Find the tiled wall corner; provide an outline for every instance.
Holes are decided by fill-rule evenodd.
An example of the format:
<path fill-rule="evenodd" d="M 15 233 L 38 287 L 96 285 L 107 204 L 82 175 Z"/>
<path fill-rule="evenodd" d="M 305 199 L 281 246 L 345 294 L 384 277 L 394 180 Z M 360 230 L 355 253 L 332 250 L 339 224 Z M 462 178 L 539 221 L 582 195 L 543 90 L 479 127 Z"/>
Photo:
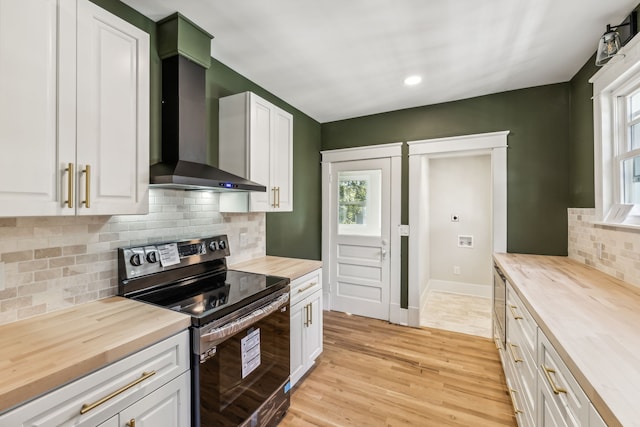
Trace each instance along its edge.
<path fill-rule="evenodd" d="M 116 249 L 125 246 L 227 234 L 231 254 L 227 262 L 231 264 L 266 255 L 266 222 L 264 213 L 223 214 L 219 212 L 219 194 L 209 192 L 152 189 L 150 193 L 150 210 L 148 215 L 79 217 L 34 217 L 0 218 L 0 259 L 4 272 L 4 289 L 0 287 L 0 325 L 66 307 L 115 295 L 117 290 L 117 268 Z M 244 233 L 241 243 L 240 233 Z"/>
<path fill-rule="evenodd" d="M 595 209 L 569 208 L 568 213 L 568 253 L 569 257 L 596 268 L 601 271 L 629 283 L 640 287 L 640 231 L 621 228 L 609 227 L 593 224 L 595 220 Z"/>

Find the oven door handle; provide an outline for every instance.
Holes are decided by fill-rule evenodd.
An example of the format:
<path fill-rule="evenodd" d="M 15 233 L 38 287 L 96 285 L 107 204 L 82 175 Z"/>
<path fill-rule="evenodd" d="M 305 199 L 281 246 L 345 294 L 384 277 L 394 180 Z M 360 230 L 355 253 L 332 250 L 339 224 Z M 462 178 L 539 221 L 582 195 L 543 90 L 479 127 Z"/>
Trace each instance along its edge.
<path fill-rule="evenodd" d="M 221 342 L 228 337 L 233 335 L 277 311 L 288 303 L 289 299 L 289 293 L 287 292 L 268 304 L 258 308 L 246 316 L 238 319 L 204 334 L 200 338 L 200 343 L 210 343 L 214 341 Z"/>

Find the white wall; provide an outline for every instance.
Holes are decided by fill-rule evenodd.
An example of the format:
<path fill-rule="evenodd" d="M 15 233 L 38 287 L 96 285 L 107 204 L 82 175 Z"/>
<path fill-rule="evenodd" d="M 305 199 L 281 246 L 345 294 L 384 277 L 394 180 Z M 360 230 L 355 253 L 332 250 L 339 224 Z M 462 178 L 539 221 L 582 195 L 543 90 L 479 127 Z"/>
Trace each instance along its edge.
<path fill-rule="evenodd" d="M 487 155 L 434 158 L 429 159 L 429 212 L 430 246 L 429 250 L 430 280 L 458 282 L 491 286 L 492 227 L 492 206 L 491 191 L 492 187 L 491 166 L 491 157 Z M 458 248 L 458 235 L 473 235 L 473 248 Z M 459 217 L 459 222 L 452 222 L 450 217 L 455 214 Z M 454 274 L 454 266 L 459 266 L 460 274 Z"/>
<path fill-rule="evenodd" d="M 228 234 L 231 255 L 227 262 L 231 264 L 264 255 L 266 250 L 265 213 L 221 214 L 219 210 L 219 194 L 210 192 L 152 189 L 150 193 L 150 211 L 148 215 L 76 217 L 34 217 L 0 218 L 0 324 L 7 323 L 78 304 L 115 295 L 117 291 L 117 265 L 116 248 L 156 242 Z M 240 246 L 240 233 L 246 233 L 247 239 L 245 246 Z"/>

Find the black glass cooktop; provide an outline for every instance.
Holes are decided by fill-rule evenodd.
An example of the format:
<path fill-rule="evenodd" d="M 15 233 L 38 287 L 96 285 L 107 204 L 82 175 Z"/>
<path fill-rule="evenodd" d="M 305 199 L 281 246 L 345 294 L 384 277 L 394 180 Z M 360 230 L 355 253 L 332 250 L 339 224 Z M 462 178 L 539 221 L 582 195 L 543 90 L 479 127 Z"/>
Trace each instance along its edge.
<path fill-rule="evenodd" d="M 193 325 L 199 326 L 220 318 L 235 311 L 288 285 L 289 279 L 278 277 L 231 270 L 181 281 L 161 289 L 138 295 L 133 298 L 191 315 Z"/>

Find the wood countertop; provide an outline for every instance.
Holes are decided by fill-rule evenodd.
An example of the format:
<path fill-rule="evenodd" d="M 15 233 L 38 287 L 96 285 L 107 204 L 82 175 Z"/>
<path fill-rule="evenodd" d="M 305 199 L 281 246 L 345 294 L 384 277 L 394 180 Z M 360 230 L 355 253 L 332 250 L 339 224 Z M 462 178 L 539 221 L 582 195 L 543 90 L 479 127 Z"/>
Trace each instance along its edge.
<path fill-rule="evenodd" d="M 291 258 L 271 256 L 265 256 L 236 264 L 229 267 L 231 269 L 245 271 L 255 273 L 286 277 L 292 280 L 296 279 L 322 267 L 322 262 L 314 260 Z"/>
<path fill-rule="evenodd" d="M 23 402 L 31 399 L 92 372 L 190 327 L 190 316 L 120 297 L 112 297 L 0 326 L 0 413 Z"/>
<path fill-rule="evenodd" d="M 566 257 L 515 254 L 495 254 L 494 258 L 542 330 L 558 352 L 608 426 L 640 426 L 640 327 L 640 289 Z"/>

